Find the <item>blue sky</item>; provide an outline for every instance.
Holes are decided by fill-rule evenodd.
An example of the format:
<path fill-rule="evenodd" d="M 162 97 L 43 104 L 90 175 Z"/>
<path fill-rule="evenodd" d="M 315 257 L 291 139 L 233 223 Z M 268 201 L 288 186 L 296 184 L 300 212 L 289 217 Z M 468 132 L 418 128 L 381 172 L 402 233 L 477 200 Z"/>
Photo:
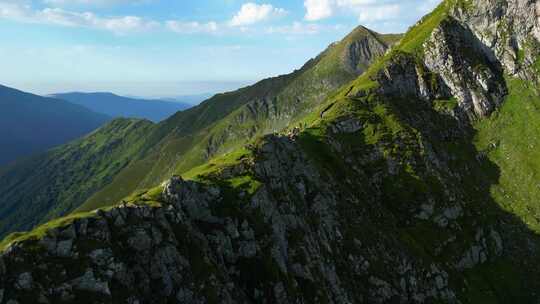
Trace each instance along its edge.
<path fill-rule="evenodd" d="M 260 1 L 216 0 L 0 0 L 0 38 L 3 43 L 0 53 L 0 83 L 40 94 L 68 91 L 111 91 L 119 94 L 158 97 L 223 91 L 233 89 L 267 77 L 290 72 L 323 50 L 331 43 L 340 39 L 356 26 L 362 24 L 380 32 L 403 32 L 423 15 L 438 4 L 440 0 L 267 0 Z"/>

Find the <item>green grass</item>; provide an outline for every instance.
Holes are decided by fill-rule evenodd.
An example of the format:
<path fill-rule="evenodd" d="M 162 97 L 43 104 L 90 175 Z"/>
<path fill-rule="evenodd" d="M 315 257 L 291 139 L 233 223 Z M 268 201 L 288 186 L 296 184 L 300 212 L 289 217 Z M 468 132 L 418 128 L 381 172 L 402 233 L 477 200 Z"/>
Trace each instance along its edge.
<path fill-rule="evenodd" d="M 96 212 L 89 212 L 87 213 L 77 213 L 48 222 L 36 228 L 29 232 L 21 233 L 13 233 L 9 235 L 0 242 L 0 252 L 1 252 L 8 248 L 11 244 L 16 243 L 28 241 L 36 241 L 41 239 L 47 235 L 48 231 L 55 228 L 59 228 L 68 226 L 78 219 L 96 216 Z"/>
<path fill-rule="evenodd" d="M 37 241 L 46 236 L 49 231 L 53 229 L 66 227 L 72 224 L 76 220 L 84 218 L 97 217 L 98 210 L 106 212 L 114 207 L 105 207 L 86 212 L 75 212 L 63 217 L 52 220 L 40 225 L 28 232 L 16 232 L 9 235 L 0 242 L 0 253 L 12 244 L 29 241 Z M 162 207 L 162 187 L 156 187 L 151 189 L 139 191 L 121 200 L 121 203 L 132 205 L 149 206 L 155 208 Z"/>
<path fill-rule="evenodd" d="M 493 186 L 492 193 L 496 201 L 506 210 L 518 216 L 533 230 L 540 233 L 540 181 L 540 97 L 535 89 L 531 85 L 516 79 L 508 79 L 510 93 L 500 109 L 489 118 L 479 121 L 476 126 L 478 133 L 475 140 L 479 150 L 485 151 L 491 160 L 499 166 L 501 171 L 501 177 L 498 185 Z"/>
<path fill-rule="evenodd" d="M 454 4 L 454 0 L 446 0 L 441 3 L 433 12 L 426 16 L 417 24 L 410 29 L 398 45 L 396 49 L 403 51 L 417 54 L 422 53 L 424 41 L 427 41 L 434 29 L 448 16 L 448 12 L 450 8 Z"/>
<path fill-rule="evenodd" d="M 228 154 L 215 158 L 211 160 L 206 164 L 194 168 L 182 174 L 182 177 L 185 179 L 200 180 L 205 178 L 205 176 L 219 174 L 223 170 L 228 167 L 238 164 L 244 158 L 250 155 L 250 151 L 244 147 L 236 150 Z"/>
<path fill-rule="evenodd" d="M 237 189 L 244 189 L 247 193 L 248 195 L 252 195 L 262 186 L 261 182 L 257 181 L 258 180 L 253 179 L 253 177 L 248 175 L 244 175 L 244 176 L 235 177 L 227 180 L 227 181 L 232 188 Z"/>
<path fill-rule="evenodd" d="M 457 108 L 458 104 L 458 100 L 456 98 L 452 98 L 449 100 L 434 100 L 433 103 L 434 109 L 439 112 L 451 113 Z"/>
<path fill-rule="evenodd" d="M 77 208 L 94 193 L 105 186 L 135 158 L 140 154 L 149 132 L 155 125 L 147 121 L 123 119 L 113 121 L 90 135 L 9 168 L 2 172 L 0 186 L 0 219 L 0 237 L 15 230 L 25 230 L 54 218 L 65 215 Z"/>

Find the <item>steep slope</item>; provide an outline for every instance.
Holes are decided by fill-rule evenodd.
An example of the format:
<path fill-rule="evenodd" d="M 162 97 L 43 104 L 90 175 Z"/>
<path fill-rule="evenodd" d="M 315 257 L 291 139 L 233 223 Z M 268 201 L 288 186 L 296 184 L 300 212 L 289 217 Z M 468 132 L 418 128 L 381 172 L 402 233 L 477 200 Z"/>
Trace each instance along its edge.
<path fill-rule="evenodd" d="M 279 131 L 299 120 L 326 99 L 330 93 L 364 72 L 366 67 L 386 52 L 389 46 L 398 40 L 402 35 L 380 35 L 360 25 L 341 41 L 332 45 L 317 57 L 307 63 L 300 69 L 290 74 L 261 81 L 255 85 L 235 92 L 220 94 L 203 103 L 198 107 L 178 113 L 159 126 L 155 134 L 166 134 L 145 158 L 133 164 L 116 180 L 123 185 L 126 177 L 141 180 L 139 186 L 143 188 L 157 185 L 172 174 L 185 172 L 215 156 L 229 152 L 241 146 L 257 136 Z M 126 192 L 119 192 L 114 182 L 90 199 L 80 210 L 87 211 L 106 205 L 113 204 L 136 189 Z M 143 176 L 135 176 L 129 172 L 147 163 L 154 163 L 152 169 Z"/>
<path fill-rule="evenodd" d="M 2 195 L 0 207 L 0 234 L 15 230 L 27 230 L 39 223 L 65 214 L 82 204 L 88 196 L 111 181 L 114 176 L 129 163 L 130 159 L 141 153 L 142 144 L 148 132 L 153 126 L 152 122 L 130 119 L 116 119 L 88 136 L 16 164 L 7 167 L 0 173 L 2 181 L 0 188 Z"/>
<path fill-rule="evenodd" d="M 254 85 L 232 92 L 217 95 L 195 107 L 178 113 L 157 125 L 147 127 L 140 133 L 122 135 L 130 138 L 126 143 L 126 147 L 134 147 L 124 154 L 125 147 L 112 154 L 104 150 L 106 158 L 92 157 L 86 150 L 78 151 L 79 145 L 69 145 L 59 148 L 56 153 L 43 156 L 47 162 L 26 162 L 13 166 L 5 173 L 0 172 L 0 206 L 4 206 L 0 218 L 3 224 L 0 229 L 0 236 L 18 229 L 26 229 L 46 219 L 43 215 L 61 216 L 78 208 L 83 211 L 116 204 L 124 197 L 139 189 L 157 185 L 176 172 L 183 172 L 203 163 L 211 157 L 225 153 L 246 143 L 257 135 L 280 130 L 290 122 L 302 116 L 323 101 L 330 92 L 358 76 L 363 70 L 362 66 L 372 62 L 386 51 L 389 44 L 395 42 L 397 35 L 379 35 L 360 26 L 339 43 L 334 44 L 330 48 L 298 70 L 290 74 L 264 80 Z M 104 147 L 114 146 L 118 140 L 117 135 L 106 130 L 98 132 Z M 77 175 L 77 182 L 66 183 L 64 177 L 72 173 L 71 168 L 88 168 L 87 172 Z M 24 217 L 14 216 L 30 207 L 44 211 Z M 104 174 L 91 174 L 95 169 L 103 166 L 102 160 L 109 162 Z M 47 183 L 33 183 L 29 181 L 43 181 L 44 172 L 56 172 L 47 176 Z M 71 157 L 67 159 L 61 157 L 66 153 L 70 155 L 86 155 L 86 157 Z M 26 194 L 23 185 L 31 185 L 31 195 Z M 22 185 L 13 189 L 8 185 Z M 56 185 L 53 192 L 50 185 Z M 122 166 L 112 166 L 118 162 Z"/>
<path fill-rule="evenodd" d="M 27 234 L 13 235 L 2 244 L 7 248 L 0 258 L 0 293 L 5 301 L 15 299 L 22 303 L 38 299 L 62 303 L 84 298 L 87 302 L 267 303 L 537 303 L 540 299 L 539 236 L 533 223 L 512 206 L 536 209 L 539 201 L 522 196 L 538 192 L 535 178 L 528 176 L 537 168 L 533 158 L 524 158 L 539 137 L 535 121 L 522 123 L 521 117 L 535 118 L 540 104 L 538 59 L 540 55 L 540 8 L 535 1 L 509 0 L 449 0 L 415 26 L 395 49 L 365 74 L 335 94 L 303 121 L 307 126 L 286 136 L 268 135 L 233 153 L 184 174 L 188 181 L 175 176 L 161 187 L 126 199 L 125 205 L 52 222 Z M 513 173 L 522 186 L 506 181 Z M 522 132 L 532 137 L 529 142 L 517 137 Z M 523 175 L 516 171 L 530 165 Z M 511 45 L 502 37 L 513 37 Z"/>
<path fill-rule="evenodd" d="M 108 116 L 96 113 L 79 106 L 57 99 L 43 97 L 19 91 L 8 87 L 0 86 L 0 148 L 0 166 L 32 154 L 45 151 L 50 148 L 67 142 L 89 133 L 110 120 Z"/>
<path fill-rule="evenodd" d="M 111 117 L 118 118 L 130 118 L 147 119 L 156 122 L 164 120 L 179 111 L 187 109 L 192 105 L 186 103 L 165 101 L 161 100 L 150 100 L 130 98 L 116 95 L 111 93 L 84 93 L 74 92 L 68 93 L 54 94 L 53 96 L 85 107 L 95 112 L 105 114 Z"/>

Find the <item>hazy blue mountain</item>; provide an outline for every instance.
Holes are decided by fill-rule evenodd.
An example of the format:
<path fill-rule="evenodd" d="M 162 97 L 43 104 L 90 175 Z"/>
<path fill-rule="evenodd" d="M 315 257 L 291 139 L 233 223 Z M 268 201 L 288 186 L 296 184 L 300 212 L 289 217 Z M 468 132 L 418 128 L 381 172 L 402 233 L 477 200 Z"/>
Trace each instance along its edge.
<path fill-rule="evenodd" d="M 55 146 L 60 145 L 89 133 L 110 120 L 109 116 L 91 111 L 84 107 L 67 102 L 59 99 L 42 97 L 0 85 L 0 165 L 4 165 L 18 158 L 41 152 Z"/>
<path fill-rule="evenodd" d="M 158 122 L 167 118 L 177 112 L 191 107 L 191 104 L 183 102 L 177 102 L 158 100 L 140 99 L 120 96 L 110 93 L 89 93 L 73 92 L 69 93 L 54 94 L 53 96 L 85 107 L 93 111 L 111 116 L 117 118 L 121 117 L 128 118 L 136 118 L 147 119 Z"/>
<path fill-rule="evenodd" d="M 160 100 L 164 101 L 177 102 L 184 103 L 192 105 L 197 105 L 203 101 L 204 101 L 210 98 L 216 94 L 209 93 L 205 93 L 207 94 L 186 95 L 173 96 L 164 98 L 160 98 Z"/>

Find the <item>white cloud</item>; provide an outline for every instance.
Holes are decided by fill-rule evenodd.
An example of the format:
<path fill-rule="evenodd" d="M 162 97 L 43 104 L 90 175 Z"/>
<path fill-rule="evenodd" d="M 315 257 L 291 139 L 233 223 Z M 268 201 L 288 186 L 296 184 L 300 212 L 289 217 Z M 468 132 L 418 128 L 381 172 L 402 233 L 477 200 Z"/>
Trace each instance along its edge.
<path fill-rule="evenodd" d="M 168 29 L 174 32 L 183 34 L 204 33 L 213 33 L 218 31 L 218 24 L 215 22 L 202 23 L 196 22 L 189 22 L 171 21 L 167 21 L 166 24 Z"/>
<path fill-rule="evenodd" d="M 137 32 L 149 30 L 161 26 L 158 22 L 141 18 L 136 16 L 101 17 L 91 12 L 75 12 L 69 11 L 59 8 L 45 8 L 41 10 L 34 10 L 28 5 L 22 5 L 4 2 L 0 2 L 0 18 L 29 23 L 48 24 L 71 27 L 83 27 L 92 28 L 110 31 L 119 34 L 124 34 L 130 32 Z"/>
<path fill-rule="evenodd" d="M 229 23 L 232 26 L 244 26 L 249 25 L 266 20 L 272 17 L 281 16 L 287 13 L 284 9 L 280 8 L 276 8 L 269 4 L 263 4 L 259 5 L 255 3 L 247 3 L 242 6 L 240 10 L 232 19 Z"/>
<path fill-rule="evenodd" d="M 152 1 L 150 0 L 43 0 L 44 4 L 56 7 L 77 6 L 103 6 L 123 4 L 138 4 Z"/>
<path fill-rule="evenodd" d="M 333 15 L 333 0 L 304 0 L 304 4 L 306 11 L 305 19 L 309 21 L 315 21 L 327 18 Z"/>
<path fill-rule="evenodd" d="M 353 15 L 357 16 L 359 21 L 369 23 L 394 19 L 410 17 L 412 13 L 416 19 L 418 13 L 426 13 L 433 9 L 441 0 L 348 0 L 305 0 L 304 4 L 306 11 L 305 20 L 310 21 L 316 21 L 328 18 L 339 14 L 346 15 Z"/>

